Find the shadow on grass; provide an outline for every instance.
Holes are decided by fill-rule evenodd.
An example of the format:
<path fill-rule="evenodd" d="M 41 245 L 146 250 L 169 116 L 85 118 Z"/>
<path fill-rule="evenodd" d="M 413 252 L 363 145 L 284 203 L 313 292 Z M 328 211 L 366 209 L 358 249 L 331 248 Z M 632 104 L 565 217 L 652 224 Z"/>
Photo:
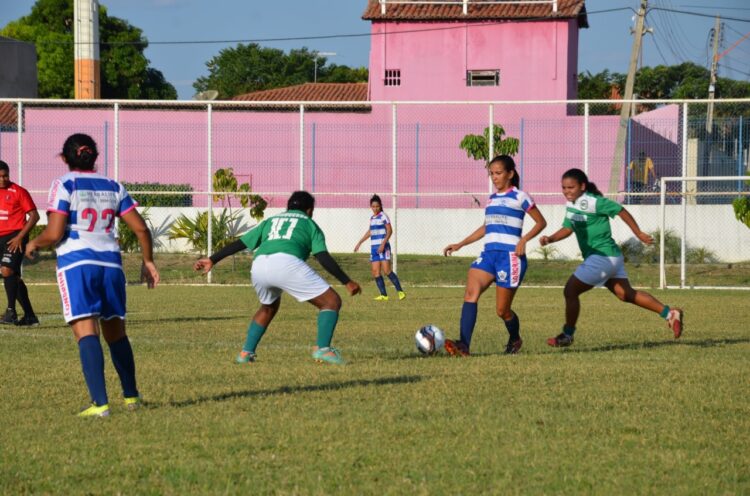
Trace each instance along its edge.
<path fill-rule="evenodd" d="M 184 317 L 166 317 L 148 318 L 134 317 L 136 316 L 127 318 L 127 322 L 129 326 L 137 324 L 162 323 L 197 322 L 222 321 L 225 320 L 248 319 L 244 316 L 212 316 L 208 317 L 206 316 Z"/>
<path fill-rule="evenodd" d="M 284 386 L 273 389 L 235 391 L 208 396 L 199 397 L 194 399 L 179 401 L 172 401 L 164 403 L 144 403 L 147 408 L 158 408 L 167 406 L 180 408 L 197 405 L 202 403 L 223 401 L 241 398 L 251 398 L 287 394 L 292 394 L 325 391 L 336 391 L 347 388 L 415 383 L 423 380 L 423 376 L 396 376 L 374 379 L 363 379 L 312 385 Z"/>
<path fill-rule="evenodd" d="M 649 342 L 616 344 L 584 349 L 564 349 L 563 352 L 568 353 L 578 353 L 601 352 L 648 349 L 675 346 L 689 346 L 706 348 L 746 343 L 750 343 L 750 338 L 729 338 L 725 339 L 714 339 L 692 340 L 687 339 Z"/>

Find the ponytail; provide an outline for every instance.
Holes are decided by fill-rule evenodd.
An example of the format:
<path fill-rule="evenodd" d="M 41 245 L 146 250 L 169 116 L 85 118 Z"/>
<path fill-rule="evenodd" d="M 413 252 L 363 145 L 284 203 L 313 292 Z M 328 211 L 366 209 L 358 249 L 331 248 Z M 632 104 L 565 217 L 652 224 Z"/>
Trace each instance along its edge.
<path fill-rule="evenodd" d="M 580 184 L 585 185 L 585 191 L 592 195 L 597 196 L 603 196 L 602 192 L 598 188 L 595 183 L 591 182 L 583 170 L 575 168 L 571 168 L 563 174 L 562 179 L 568 178 L 573 179 Z"/>

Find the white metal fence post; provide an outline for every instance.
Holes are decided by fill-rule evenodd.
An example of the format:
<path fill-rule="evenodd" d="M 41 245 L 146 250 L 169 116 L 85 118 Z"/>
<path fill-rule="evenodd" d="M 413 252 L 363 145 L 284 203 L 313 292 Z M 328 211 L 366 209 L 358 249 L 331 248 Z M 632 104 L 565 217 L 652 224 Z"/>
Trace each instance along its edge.
<path fill-rule="evenodd" d="M 300 160 L 299 167 L 299 190 L 305 190 L 304 179 L 304 156 L 305 152 L 304 143 L 304 105 L 300 104 L 299 139 L 300 156 L 299 159 Z"/>
<path fill-rule="evenodd" d="M 22 165 L 23 161 L 23 102 L 19 101 L 17 107 L 17 140 L 18 152 L 17 150 L 18 159 L 17 170 L 18 168 L 17 178 L 18 184 L 23 185 L 22 179 L 23 167 Z"/>
<path fill-rule="evenodd" d="M 393 223 L 396 227 L 392 233 L 392 243 L 393 247 L 392 254 L 392 270 L 397 273 L 398 245 L 398 236 L 397 232 L 399 224 L 398 221 L 398 213 L 397 196 L 398 192 L 397 183 L 397 162 L 398 158 L 397 149 L 397 106 L 394 102 L 392 105 L 392 201 Z"/>
<path fill-rule="evenodd" d="M 660 234 L 659 259 L 660 289 L 665 289 L 666 285 L 665 258 L 665 237 L 666 211 L 665 205 L 666 193 L 666 180 L 662 177 L 660 180 Z"/>
<path fill-rule="evenodd" d="M 119 130 L 120 124 L 119 118 L 120 116 L 120 112 L 119 103 L 115 103 L 113 108 L 114 112 L 113 121 L 113 130 L 114 136 L 113 143 L 114 151 L 113 149 L 114 171 L 114 176 L 115 181 L 119 181 L 119 167 L 120 149 L 119 144 L 120 134 Z"/>
<path fill-rule="evenodd" d="M 488 166 L 490 161 L 494 158 L 494 108 L 493 104 L 489 104 L 489 128 L 487 144 L 488 148 L 488 160 L 485 166 Z M 490 196 L 494 192 L 492 180 L 488 173 L 488 187 Z"/>
<path fill-rule="evenodd" d="M 683 179 L 681 183 L 681 203 L 682 223 L 681 244 L 680 267 L 680 287 L 684 289 L 686 278 L 686 246 L 687 224 L 687 200 L 686 196 L 687 188 L 687 182 L 684 180 L 687 176 L 688 126 L 688 103 L 683 103 L 682 136 L 682 169 L 681 176 Z"/>
<path fill-rule="evenodd" d="M 207 189 L 208 193 L 207 197 L 208 201 L 207 220 L 207 256 L 211 256 L 212 252 L 213 232 L 213 227 L 212 223 L 213 219 L 213 202 L 212 195 L 213 187 L 212 164 L 212 104 L 208 103 L 207 107 Z M 207 281 L 210 285 L 212 281 L 211 272 L 207 273 Z"/>
<path fill-rule="evenodd" d="M 585 102 L 584 107 L 584 148 L 583 152 L 584 156 L 584 171 L 587 176 L 589 173 L 589 145 L 590 141 L 589 134 L 590 129 L 589 128 L 590 104 Z"/>

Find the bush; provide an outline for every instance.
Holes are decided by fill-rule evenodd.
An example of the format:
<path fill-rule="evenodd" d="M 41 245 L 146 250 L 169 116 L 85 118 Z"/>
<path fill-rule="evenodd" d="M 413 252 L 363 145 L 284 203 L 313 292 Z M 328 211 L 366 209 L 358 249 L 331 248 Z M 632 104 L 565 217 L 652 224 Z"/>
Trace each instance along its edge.
<path fill-rule="evenodd" d="M 208 212 L 204 211 L 196 214 L 193 219 L 183 214 L 173 223 L 169 231 L 169 240 L 185 239 L 195 252 L 203 255 L 208 253 Z M 231 243 L 248 229 L 241 216 L 241 212 L 233 212 L 225 208 L 217 216 L 212 214 L 212 253 Z"/>
<path fill-rule="evenodd" d="M 624 261 L 628 263 L 658 263 L 660 254 L 660 233 L 658 231 L 650 233 L 654 240 L 653 245 L 645 245 L 635 238 L 631 238 L 619 245 L 620 249 L 623 253 Z M 665 231 L 665 262 L 669 264 L 675 264 L 680 263 L 681 257 L 681 247 L 682 239 L 670 230 Z M 686 245 L 686 262 L 692 264 L 716 263 L 718 259 L 712 251 L 706 248 L 698 247 L 691 247 Z"/>
<path fill-rule="evenodd" d="M 193 195 L 191 194 L 194 190 L 190 184 L 141 183 L 130 183 L 122 182 L 123 186 L 129 191 L 161 191 L 188 192 L 188 194 L 157 194 L 131 194 L 134 200 L 142 207 L 191 207 L 193 204 Z"/>

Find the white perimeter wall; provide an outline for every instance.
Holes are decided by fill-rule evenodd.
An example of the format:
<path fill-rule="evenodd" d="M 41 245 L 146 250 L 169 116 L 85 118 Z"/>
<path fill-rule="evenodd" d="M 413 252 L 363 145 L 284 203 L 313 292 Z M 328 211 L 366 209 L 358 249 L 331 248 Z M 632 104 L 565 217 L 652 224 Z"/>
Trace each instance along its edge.
<path fill-rule="evenodd" d="M 483 212 L 481 208 L 470 209 L 399 209 L 397 213 L 387 211 L 397 229 L 398 236 L 394 248 L 398 253 L 439 255 L 446 245 L 460 241 L 483 223 Z M 689 247 L 710 249 L 721 261 L 734 262 L 750 260 L 750 230 L 736 219 L 731 205 L 688 205 L 686 209 L 687 233 L 686 241 Z M 356 242 L 367 231 L 370 209 L 316 209 L 313 219 L 324 229 L 329 250 L 336 253 L 351 252 Z M 626 208 L 631 212 L 643 230 L 647 232 L 658 231 L 660 221 L 660 207 L 656 205 L 631 205 Z M 195 208 L 150 208 L 151 221 L 156 231 L 166 233 L 170 224 L 182 213 L 192 216 L 199 210 Z M 542 205 L 540 209 L 547 220 L 548 226 L 542 234 L 552 234 L 562 223 L 565 207 L 561 205 Z M 666 226 L 680 237 L 683 229 L 681 205 L 666 206 Z M 579 258 L 580 254 L 575 238 L 571 237 L 554 245 L 560 258 Z M 169 241 L 165 233 L 159 236 L 160 245 L 159 251 L 174 252 L 187 251 L 187 246 L 183 240 Z M 615 218 L 612 222 L 613 236 L 619 244 L 634 236 L 622 220 Z M 476 256 L 481 251 L 482 243 L 478 242 L 462 249 L 457 255 Z M 530 258 L 540 258 L 538 238 L 528 243 L 527 250 Z M 282 210 L 269 208 L 266 212 L 267 217 Z M 249 228 L 257 223 L 248 217 L 245 224 Z M 530 229 L 532 220 L 527 216 L 525 230 Z M 366 244 L 359 250 L 366 253 L 368 248 Z"/>

